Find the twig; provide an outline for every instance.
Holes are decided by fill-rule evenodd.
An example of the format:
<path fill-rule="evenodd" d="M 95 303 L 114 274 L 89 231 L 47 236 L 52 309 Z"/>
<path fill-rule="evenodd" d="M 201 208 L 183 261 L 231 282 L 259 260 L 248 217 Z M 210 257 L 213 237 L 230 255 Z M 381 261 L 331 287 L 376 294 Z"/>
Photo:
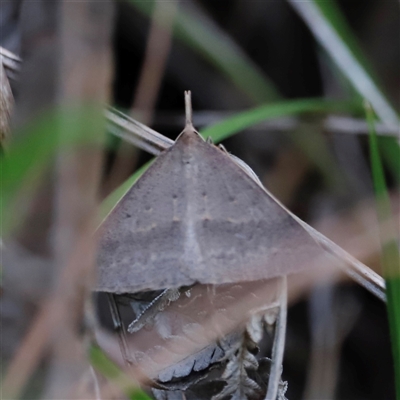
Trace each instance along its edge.
<path fill-rule="evenodd" d="M 3 64 L 1 63 L 2 59 L 0 57 L 0 149 L 5 147 L 6 145 L 7 138 L 10 132 L 10 120 L 13 107 L 14 101 L 11 89 L 7 75 L 4 68 Z"/>
<path fill-rule="evenodd" d="M 150 26 L 145 55 L 137 86 L 133 104 L 131 109 L 130 114 L 137 117 L 146 125 L 150 125 L 153 118 L 154 109 L 160 88 L 172 42 L 172 28 L 179 2 L 180 1 L 166 2 L 155 2 Z M 127 146 L 123 142 L 118 149 L 108 178 L 104 186 L 106 193 L 111 191 L 125 180 L 134 168 L 137 158 L 137 149 Z"/>
<path fill-rule="evenodd" d="M 324 129 L 331 132 L 335 133 L 350 134 L 368 134 L 368 126 L 365 120 L 355 118 L 339 116 L 328 116 L 324 122 Z M 381 122 L 377 122 L 376 125 L 377 134 L 381 136 L 389 136 L 397 138 L 399 137 L 399 127 L 395 128 L 387 125 Z"/>
<path fill-rule="evenodd" d="M 279 386 L 281 379 L 281 373 L 285 346 L 287 315 L 287 278 L 283 276 L 280 283 L 280 302 L 278 318 L 276 324 L 274 340 L 272 352 L 270 374 L 268 384 L 268 388 L 265 400 L 276 400 L 278 394 Z"/>
<path fill-rule="evenodd" d="M 147 43 L 146 52 L 135 95 L 134 102 L 131 109 L 131 115 L 139 115 L 144 124 L 148 125 L 151 123 L 155 104 L 164 73 L 171 46 L 172 38 L 172 29 L 177 10 L 180 0 L 171 2 L 156 2 L 154 6 L 149 34 Z"/>
<path fill-rule="evenodd" d="M 303 226 L 316 241 L 328 252 L 334 256 L 339 261 L 339 265 L 350 278 L 355 281 L 381 300 L 386 302 L 385 287 L 385 283 L 383 278 L 375 272 L 325 236 L 302 220 L 281 204 L 281 205 L 299 224 Z M 274 198 L 279 204 L 280 202 L 272 194 L 268 192 L 270 196 Z"/>
<path fill-rule="evenodd" d="M 0 60 L 4 67 L 6 71 L 9 78 L 13 80 L 17 80 L 17 78 L 22 60 L 17 56 L 13 54 L 13 53 L 2 47 L 0 47 Z"/>
<path fill-rule="evenodd" d="M 381 300 L 385 302 L 386 300 L 385 287 L 385 283 L 383 278 L 371 269 L 355 258 L 318 231 L 293 214 L 291 214 L 314 238 L 320 244 L 339 261 L 339 265 L 350 278 L 355 281 Z"/>
<path fill-rule="evenodd" d="M 60 300 L 60 313 L 62 317 L 57 325 L 53 327 L 54 339 L 51 344 L 51 365 L 44 394 L 44 398 L 74 398 L 78 395 L 77 384 L 82 374 L 88 367 L 83 338 L 79 331 L 84 316 L 85 302 L 89 301 L 95 267 L 96 237 L 92 234 L 95 222 L 98 189 L 102 172 L 103 150 L 100 142 L 90 148 L 79 146 L 66 150 L 62 148 L 58 154 L 56 175 L 57 179 L 55 206 L 54 243 L 55 265 L 59 276 L 65 270 L 64 280 L 59 280 L 54 288 Z M 61 1 L 60 36 L 61 66 L 60 70 L 58 100 L 61 105 L 73 103 L 80 108 L 89 102 L 96 105 L 90 125 L 84 124 L 79 119 L 71 125 L 63 120 L 58 135 L 70 135 L 70 129 L 81 129 L 88 135 L 101 134 L 105 127 L 101 104 L 109 100 L 111 77 L 111 41 L 114 3 L 110 0 L 94 5 L 87 2 L 73 3 L 66 1 Z M 70 263 L 71 255 L 75 253 L 80 245 L 81 252 L 72 267 Z"/>
<path fill-rule="evenodd" d="M 327 251 L 340 261 L 339 265 L 343 268 L 344 272 L 352 279 L 383 301 L 386 301 L 385 288 L 385 283 L 383 278 L 361 262 L 356 259 L 321 233 L 309 225 L 294 214 L 288 209 L 264 187 L 259 179 L 254 179 L 255 174 L 247 164 L 246 165 L 241 159 L 240 166 L 245 169 L 248 174 L 264 189 L 267 194 L 271 197 L 290 215 L 301 225 L 306 229 L 313 238 Z M 237 162 L 235 156 L 233 161 Z"/>
<path fill-rule="evenodd" d="M 156 155 L 168 148 L 174 143 L 174 141 L 164 136 L 143 124 L 115 109 L 109 109 L 104 111 L 109 124 L 110 131 L 115 135 L 120 137 L 126 141 L 154 155 Z"/>
<path fill-rule="evenodd" d="M 324 131 L 338 134 L 359 135 L 364 135 L 368 134 L 368 128 L 365 120 L 352 117 L 334 115 L 330 115 L 322 119 L 319 117 L 314 118 L 308 117 L 307 124 L 316 125 Z M 274 130 L 279 132 L 284 131 L 284 132 L 296 129 L 303 120 L 298 117 L 279 117 L 259 123 L 251 128 L 252 131 Z M 224 111 L 205 110 L 199 111 L 193 116 L 193 122 L 195 126 L 200 128 L 214 124 L 233 116 L 234 112 Z M 180 113 L 172 112 L 160 112 L 155 115 L 153 119 L 155 125 L 161 125 L 167 128 L 181 129 L 184 124 L 185 116 Z M 399 130 L 388 126 L 381 122 L 376 123 L 377 134 L 381 136 L 399 137 Z"/>
<path fill-rule="evenodd" d="M 110 309 L 111 317 L 113 322 L 114 330 L 117 332 L 120 349 L 122 356 L 127 366 L 132 365 L 133 359 L 132 361 L 127 342 L 126 335 L 126 330 L 124 325 L 121 319 L 120 313 L 115 299 L 115 295 L 111 293 L 107 294 Z"/>

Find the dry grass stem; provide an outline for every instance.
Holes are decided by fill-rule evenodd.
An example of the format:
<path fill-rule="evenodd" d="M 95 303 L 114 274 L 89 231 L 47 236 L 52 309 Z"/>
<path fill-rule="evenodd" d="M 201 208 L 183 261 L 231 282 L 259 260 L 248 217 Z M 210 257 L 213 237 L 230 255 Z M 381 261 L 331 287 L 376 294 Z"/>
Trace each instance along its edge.
<path fill-rule="evenodd" d="M 147 42 L 145 55 L 134 98 L 133 104 L 130 113 L 138 118 L 145 125 L 150 125 L 152 121 L 153 112 L 164 73 L 170 50 L 172 41 L 172 28 L 179 1 L 171 2 L 156 2 L 151 20 L 150 30 Z M 118 149 L 114 163 L 108 179 L 105 185 L 105 192 L 107 193 L 111 191 L 124 181 L 128 177 L 135 165 L 136 161 L 136 149 L 131 147 L 126 147 L 123 141 Z"/>
<path fill-rule="evenodd" d="M 14 100 L 7 74 L 6 74 L 4 66 L 1 61 L 3 60 L 0 57 L 0 148 L 5 148 L 7 139 L 10 133 L 10 121 L 13 108 L 14 104 Z"/>

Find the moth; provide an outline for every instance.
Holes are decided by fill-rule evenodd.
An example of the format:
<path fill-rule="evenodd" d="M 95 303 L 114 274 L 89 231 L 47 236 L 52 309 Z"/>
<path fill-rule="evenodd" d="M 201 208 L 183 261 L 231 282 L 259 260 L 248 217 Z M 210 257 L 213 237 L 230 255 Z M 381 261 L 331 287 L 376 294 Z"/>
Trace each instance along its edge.
<path fill-rule="evenodd" d="M 245 324 L 255 316 L 268 314 L 269 310 L 285 307 L 279 293 L 282 289 L 279 278 L 305 268 L 324 252 L 309 234 L 263 187 L 256 176 L 242 161 L 231 155 L 223 147 L 204 140 L 194 128 L 191 119 L 190 93 L 185 93 L 186 113 L 186 126 L 173 145 L 162 153 L 110 213 L 100 230 L 97 290 L 108 293 L 115 326 L 119 331 L 122 356 L 129 364 L 139 365 L 142 372 L 152 380 L 154 386 L 170 391 L 180 378 L 194 385 L 198 375 L 208 374 L 216 365 L 223 369 L 229 355 L 228 371 L 241 363 L 236 358 L 238 349 L 251 358 L 241 338 L 250 338 L 249 332 L 255 332 Z M 125 327 L 119 314 L 118 303 L 122 297 L 134 309 L 135 319 Z M 235 383 L 236 375 L 229 374 L 230 378 L 223 378 L 221 396 L 228 391 L 246 389 Z M 147 295 L 148 291 L 158 292 L 144 308 L 129 294 Z M 271 369 L 272 381 L 279 382 L 282 352 Z M 228 349 L 220 345 L 220 340 L 231 342 Z M 251 384 L 247 389 L 251 392 L 255 387 L 251 380 L 245 380 Z M 237 376 L 240 382 L 247 373 L 244 366 L 243 375 Z M 182 389 L 186 384 L 179 380 L 178 388 Z M 278 387 L 271 388 L 275 398 Z M 284 337 L 283 329 L 278 336 Z"/>
<path fill-rule="evenodd" d="M 112 211 L 102 226 L 98 260 L 98 290 L 115 294 L 189 286 L 196 283 L 209 284 L 231 283 L 273 278 L 287 275 L 305 268 L 317 257 L 322 255 L 323 250 L 303 227 L 256 181 L 243 164 L 221 147 L 204 140 L 194 128 L 191 119 L 190 93 L 186 93 L 186 126 L 171 147 L 159 155 L 153 163 Z"/>

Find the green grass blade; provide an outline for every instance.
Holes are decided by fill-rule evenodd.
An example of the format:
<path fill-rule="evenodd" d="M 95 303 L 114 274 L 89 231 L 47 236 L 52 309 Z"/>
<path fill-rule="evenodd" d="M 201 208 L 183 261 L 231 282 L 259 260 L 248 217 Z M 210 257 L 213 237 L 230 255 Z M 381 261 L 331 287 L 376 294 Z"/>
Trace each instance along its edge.
<path fill-rule="evenodd" d="M 151 398 L 136 385 L 134 384 L 133 379 L 128 376 L 115 364 L 109 359 L 99 347 L 95 346 L 91 346 L 89 349 L 89 360 L 94 368 L 118 386 L 120 387 L 123 392 L 127 395 L 130 400 L 151 400 Z"/>
<path fill-rule="evenodd" d="M 312 98 L 308 99 L 290 100 L 262 106 L 246 111 L 238 113 L 234 116 L 212 126 L 201 130 L 201 134 L 205 137 L 210 137 L 216 142 L 221 141 L 240 131 L 255 125 L 260 122 L 275 118 L 286 116 L 291 116 L 308 113 L 317 113 L 337 112 L 354 110 L 358 110 L 359 106 L 353 102 L 333 101 Z M 336 163 L 328 147 L 325 139 L 320 133 L 319 129 L 309 127 L 306 131 L 302 128 L 291 137 L 296 146 L 314 163 L 321 172 L 329 188 L 336 190 L 343 190 L 343 180 L 336 167 Z"/>
<path fill-rule="evenodd" d="M 363 52 L 359 43 L 355 35 L 347 22 L 336 1 L 328 1 L 314 0 L 314 1 L 326 18 L 334 28 L 337 33 L 359 63 L 382 91 L 378 76 L 376 74 L 372 65 Z"/>
<path fill-rule="evenodd" d="M 334 0 L 326 1 L 312 0 L 304 2 L 300 2 L 295 0 L 289 0 L 293 8 L 298 12 L 321 45 L 326 51 L 359 93 L 370 102 L 383 122 L 389 126 L 397 128 L 399 125 L 399 117 L 379 87 L 369 73 L 363 64 L 360 50 L 354 53 L 355 41 L 354 37 L 350 43 L 349 37 L 351 30 L 347 28 L 346 22 L 335 5 Z M 340 28 L 343 33 L 338 33 Z"/>
<path fill-rule="evenodd" d="M 400 185 L 400 148 L 399 144 L 398 139 L 393 138 L 389 137 L 383 137 L 379 136 L 378 139 L 379 147 L 381 150 L 382 154 L 390 169 L 398 185 Z"/>
<path fill-rule="evenodd" d="M 356 104 L 342 101 L 328 101 L 320 98 L 314 99 L 307 99 L 291 100 L 265 105 L 245 111 L 239 112 L 235 115 L 211 126 L 201 130 L 202 137 L 211 137 L 215 142 L 219 142 L 245 129 L 253 126 L 264 121 L 285 116 L 292 116 L 307 113 L 340 112 L 348 111 L 359 107 Z"/>
<path fill-rule="evenodd" d="M 393 357 L 394 361 L 396 392 L 398 400 L 400 399 L 400 257 L 398 245 L 399 242 L 393 222 L 390 200 L 386 185 L 383 167 L 380 157 L 379 144 L 375 130 L 373 112 L 371 107 L 368 103 L 366 106 L 367 120 L 369 128 L 371 166 L 376 197 L 378 217 L 381 225 L 386 226 L 381 232 L 382 254 L 382 262 L 387 294 L 387 305 Z"/>
<path fill-rule="evenodd" d="M 272 81 L 268 79 L 260 69 L 229 36 L 225 33 L 205 14 L 189 7 L 183 6 L 179 10 L 176 16 L 174 28 L 174 33 L 175 37 L 188 46 L 209 62 L 225 76 L 230 79 L 233 83 L 255 103 L 260 103 L 278 99 L 280 96 Z M 129 0 L 132 5 L 141 12 L 150 16 L 155 1 L 143 1 Z"/>
<path fill-rule="evenodd" d="M 96 105 L 88 105 L 81 107 L 73 107 L 54 110 L 46 113 L 15 134 L 15 141 L 6 153 L 1 156 L 0 166 L 1 170 L 0 213 L 2 219 L 1 223 L 3 235 L 16 223 L 14 206 L 24 200 L 20 198 L 29 195 L 37 183 L 42 172 L 59 148 L 67 149 L 76 146 L 99 145 L 103 142 L 105 120 L 103 116 L 102 106 Z M 17 218 L 21 220 L 20 213 Z"/>
<path fill-rule="evenodd" d="M 100 219 L 104 220 L 112 210 L 125 195 L 128 191 L 136 182 L 145 171 L 149 168 L 153 161 L 152 159 L 141 167 L 133 174 L 123 183 L 109 195 L 104 199 L 100 207 Z"/>
<path fill-rule="evenodd" d="M 363 53 L 356 38 L 334 0 L 325 1 L 317 0 L 311 0 L 307 2 L 299 2 L 295 0 L 288 0 L 304 20 L 316 38 L 332 59 L 339 69 L 361 96 L 369 101 L 382 121 L 390 127 L 398 129 L 400 125 L 399 117 L 380 87 L 372 67 Z M 398 142 L 395 138 L 385 139 L 382 148 L 383 156 L 388 163 L 398 183 L 400 183 L 400 174 L 399 161 L 400 147 Z"/>

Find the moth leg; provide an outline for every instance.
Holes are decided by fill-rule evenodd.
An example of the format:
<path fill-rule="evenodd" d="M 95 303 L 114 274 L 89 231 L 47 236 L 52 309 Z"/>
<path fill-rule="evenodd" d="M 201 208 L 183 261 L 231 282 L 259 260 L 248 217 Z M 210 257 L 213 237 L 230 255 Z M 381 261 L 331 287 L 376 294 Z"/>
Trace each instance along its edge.
<path fill-rule="evenodd" d="M 184 287 L 179 289 L 166 289 L 155 298 L 151 302 L 140 314 L 134 321 L 129 324 L 128 329 L 128 333 L 133 333 L 138 331 L 143 328 L 147 324 L 153 322 L 158 313 L 162 311 L 172 303 L 179 299 L 182 292 L 187 293 L 191 287 Z M 190 297 L 190 294 L 185 294 L 189 297 Z"/>
<path fill-rule="evenodd" d="M 134 362 L 129 349 L 126 337 L 126 331 L 119 312 L 117 304 L 115 299 L 115 295 L 111 293 L 107 293 L 112 318 L 114 327 L 114 329 L 118 334 L 118 340 L 122 356 L 127 366 L 132 366 Z"/>

